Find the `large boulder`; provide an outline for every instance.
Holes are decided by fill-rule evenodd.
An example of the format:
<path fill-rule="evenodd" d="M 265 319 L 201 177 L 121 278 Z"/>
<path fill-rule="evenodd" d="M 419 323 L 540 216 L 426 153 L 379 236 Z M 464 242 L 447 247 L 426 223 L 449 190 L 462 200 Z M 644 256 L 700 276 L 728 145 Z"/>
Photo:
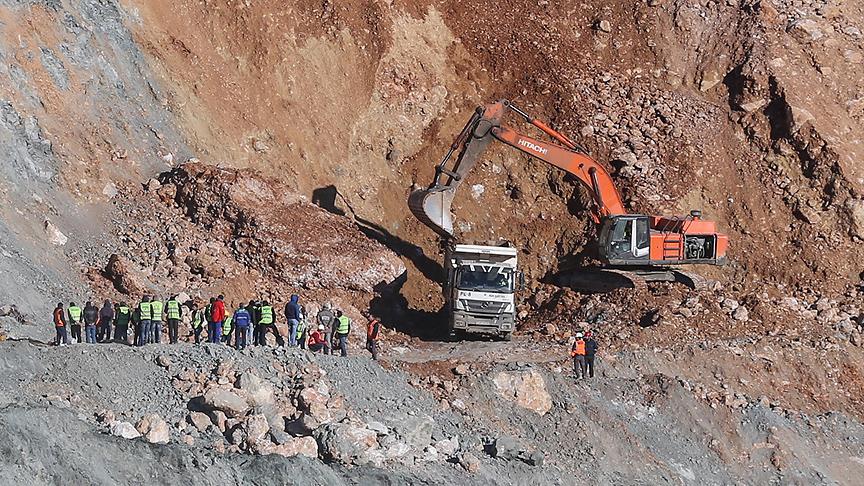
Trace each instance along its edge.
<path fill-rule="evenodd" d="M 413 448 L 421 450 L 431 443 L 434 426 L 434 420 L 428 415 L 423 414 L 411 416 L 394 426 L 394 430 L 398 437 Z"/>
<path fill-rule="evenodd" d="M 497 391 L 501 397 L 519 406 L 533 411 L 544 416 L 552 407 L 551 397 L 546 389 L 544 380 L 541 374 L 536 370 L 531 370 L 516 372 L 502 371 L 497 373 L 492 380 Z"/>
<path fill-rule="evenodd" d="M 318 458 L 318 442 L 312 437 L 296 437 L 289 440 L 282 444 L 278 445 L 273 444 L 262 447 L 259 451 L 262 454 L 277 454 L 286 457 L 304 456 L 311 458 Z"/>
<path fill-rule="evenodd" d="M 363 426 L 358 426 L 347 423 L 330 423 L 322 426 L 315 430 L 313 435 L 318 444 L 320 456 L 325 460 L 339 462 L 345 464 L 365 464 L 369 462 L 373 452 L 379 448 L 377 433 Z"/>
<path fill-rule="evenodd" d="M 269 435 L 270 427 L 266 417 L 260 414 L 248 416 L 244 427 L 246 434 L 246 442 L 249 448 L 253 450 L 257 450 L 266 444 L 269 444 Z"/>
<path fill-rule="evenodd" d="M 113 284 L 116 289 L 123 294 L 136 296 L 144 294 L 151 285 L 138 268 L 134 264 L 124 257 L 116 254 L 112 254 L 106 266 L 104 273 Z"/>
<path fill-rule="evenodd" d="M 246 400 L 234 393 L 230 391 L 222 389 L 212 388 L 203 397 L 204 406 L 211 410 L 217 410 L 222 412 L 228 417 L 238 417 L 243 415 L 251 408 Z"/>
<path fill-rule="evenodd" d="M 254 407 L 265 407 L 274 405 L 275 401 L 275 393 L 272 386 L 251 372 L 245 372 L 238 378 L 237 387 L 247 393 L 247 400 L 250 405 Z"/>
<path fill-rule="evenodd" d="M 170 441 L 170 430 L 168 425 L 162 417 L 154 413 L 148 413 L 141 418 L 136 426 L 137 431 L 142 435 L 144 435 L 146 440 L 151 443 L 166 444 Z"/>
<path fill-rule="evenodd" d="M 110 434 L 127 439 L 134 439 L 140 437 L 141 435 L 131 423 L 127 422 L 118 422 L 111 423 L 110 430 Z"/>

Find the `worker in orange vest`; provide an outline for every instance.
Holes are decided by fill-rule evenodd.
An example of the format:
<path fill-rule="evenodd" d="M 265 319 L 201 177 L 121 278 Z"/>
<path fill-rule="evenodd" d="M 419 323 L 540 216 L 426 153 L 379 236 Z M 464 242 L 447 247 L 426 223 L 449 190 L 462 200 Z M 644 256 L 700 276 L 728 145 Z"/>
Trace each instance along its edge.
<path fill-rule="evenodd" d="M 378 342 L 380 327 L 380 321 L 368 312 L 364 312 L 363 314 L 367 319 L 367 335 L 366 348 L 371 352 L 373 360 L 378 360 Z"/>
<path fill-rule="evenodd" d="M 583 333 L 579 331 L 576 335 L 576 339 L 571 350 L 571 355 L 573 359 L 574 372 L 578 380 L 586 377 L 586 362 L 585 358 L 586 352 L 586 343 L 583 337 Z"/>

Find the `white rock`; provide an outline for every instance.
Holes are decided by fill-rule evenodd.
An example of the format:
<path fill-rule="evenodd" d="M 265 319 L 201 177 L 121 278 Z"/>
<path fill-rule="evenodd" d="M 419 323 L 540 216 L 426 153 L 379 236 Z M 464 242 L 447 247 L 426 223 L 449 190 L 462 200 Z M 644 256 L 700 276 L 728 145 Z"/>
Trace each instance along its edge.
<path fill-rule="evenodd" d="M 107 182 L 103 188 L 102 193 L 104 195 L 110 199 L 116 196 L 119 192 L 117 186 L 112 182 Z"/>
<path fill-rule="evenodd" d="M 68 237 L 65 236 L 51 221 L 46 219 L 44 223 L 44 228 L 46 233 L 48 237 L 49 242 L 55 245 L 61 246 L 65 245 L 68 241 Z"/>
<path fill-rule="evenodd" d="M 476 184 L 471 186 L 471 196 L 476 200 L 478 200 L 482 195 L 485 191 L 485 187 L 481 184 Z"/>
<path fill-rule="evenodd" d="M 130 422 L 115 422 L 111 425 L 110 430 L 111 434 L 116 436 L 121 437 L 128 439 L 134 439 L 140 437 L 141 435 Z"/>

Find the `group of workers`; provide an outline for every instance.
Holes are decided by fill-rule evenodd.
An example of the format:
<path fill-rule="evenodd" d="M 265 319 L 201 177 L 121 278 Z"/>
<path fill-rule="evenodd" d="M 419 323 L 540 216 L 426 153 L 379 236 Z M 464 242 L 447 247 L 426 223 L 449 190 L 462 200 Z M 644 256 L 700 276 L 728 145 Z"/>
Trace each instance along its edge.
<path fill-rule="evenodd" d="M 277 327 L 277 313 L 268 301 L 254 300 L 231 311 L 226 307 L 223 294 L 210 299 L 208 304 L 202 307 L 192 300 L 181 304 L 175 294 L 164 302 L 153 296 L 144 296 L 139 304 L 133 308 L 126 303 L 106 300 L 100 309 L 88 301 L 83 309 L 72 301 L 66 310 L 61 301 L 53 311 L 53 322 L 56 332 L 55 345 L 64 346 L 70 342 L 67 327 L 71 332 L 71 340 L 76 343 L 104 343 L 111 342 L 129 344 L 129 335 L 132 330 L 133 340 L 132 345 L 141 346 L 162 341 L 163 323 L 167 325 L 168 340 L 172 345 L 179 342 L 179 327 L 186 307 L 191 314 L 191 324 L 194 343 L 200 344 L 206 323 L 208 343 L 232 345 L 240 351 L 250 344 L 263 346 L 267 344 L 267 333 L 273 332 L 277 345 L 285 346 L 285 340 Z M 335 354 L 337 347 L 343 357 L 348 356 L 348 339 L 352 324 L 351 319 L 338 309 L 334 309 L 330 303 L 325 303 L 315 317 L 311 332 L 305 309 L 300 303 L 298 295 L 293 295 L 283 310 L 288 330 L 288 346 L 306 349 L 316 353 Z M 366 348 L 377 361 L 380 321 L 368 312 L 362 312 L 367 321 Z M 82 324 L 85 331 L 85 341 L 81 337 Z"/>
<path fill-rule="evenodd" d="M 577 332 L 571 351 L 571 355 L 573 359 L 574 372 L 577 380 L 589 377 L 594 378 L 594 369 L 595 357 L 598 347 L 596 340 L 594 339 L 591 330 L 583 332 Z"/>

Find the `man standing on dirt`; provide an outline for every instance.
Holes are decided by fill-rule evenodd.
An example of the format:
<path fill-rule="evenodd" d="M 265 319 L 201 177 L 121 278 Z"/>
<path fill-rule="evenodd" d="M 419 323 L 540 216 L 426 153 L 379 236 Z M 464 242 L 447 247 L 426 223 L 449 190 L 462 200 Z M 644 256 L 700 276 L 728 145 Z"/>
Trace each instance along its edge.
<path fill-rule="evenodd" d="M 233 319 L 233 323 L 235 335 L 235 348 L 238 350 L 243 350 L 247 345 L 249 330 L 252 320 L 250 313 L 246 308 L 241 306 L 234 312 Z"/>
<path fill-rule="evenodd" d="M 323 326 L 324 336 L 325 334 L 324 350 L 324 354 L 331 354 L 331 346 L 333 335 L 334 324 L 336 319 L 335 315 L 331 309 L 331 304 L 327 302 L 323 304 L 322 308 L 317 315 L 317 321 L 319 328 Z"/>
<path fill-rule="evenodd" d="M 99 310 L 96 306 L 92 304 L 92 301 L 88 301 L 86 304 L 83 312 L 85 325 L 85 336 L 87 344 L 96 344 L 96 329 L 100 322 L 99 319 Z"/>
<path fill-rule="evenodd" d="M 571 350 L 571 355 L 573 359 L 574 372 L 577 380 L 585 378 L 586 370 L 586 363 L 585 358 L 586 348 L 586 344 L 583 338 L 583 333 L 579 331 L 576 335 L 576 339 Z"/>
<path fill-rule="evenodd" d="M 301 309 L 299 303 L 299 296 L 295 294 L 291 296 L 289 303 L 286 304 L 284 312 L 289 329 L 289 346 L 294 347 L 297 345 L 297 332 L 300 321 L 302 317 Z"/>
<path fill-rule="evenodd" d="M 191 305 L 192 319 L 192 323 L 191 323 L 194 335 L 195 344 L 200 344 L 201 340 L 201 336 L 204 326 L 204 322 L 208 320 L 204 309 L 199 309 L 197 303 L 193 302 Z"/>
<path fill-rule="evenodd" d="M 53 313 L 53 321 L 56 332 L 55 345 L 58 346 L 66 346 L 68 343 L 68 338 L 66 329 L 67 323 L 62 302 L 59 302 Z"/>
<path fill-rule="evenodd" d="M 217 344 L 221 344 L 221 339 L 222 325 L 226 315 L 226 313 L 223 295 L 219 295 L 213 304 L 211 313 L 211 317 L 213 325 L 213 334 L 209 340 L 212 343 Z"/>
<path fill-rule="evenodd" d="M 585 358 L 586 368 L 588 372 L 588 377 L 593 378 L 594 376 L 594 365 L 595 357 L 598 347 L 598 345 L 591 331 L 586 331 L 585 336 Z"/>
<path fill-rule="evenodd" d="M 110 300 L 105 300 L 102 307 L 99 312 L 99 316 L 100 326 L 98 332 L 97 341 L 103 343 L 111 341 L 112 335 L 112 324 L 115 318 L 115 310 Z"/>
<path fill-rule="evenodd" d="M 132 318 L 132 312 L 127 303 L 123 302 L 115 305 L 115 330 L 114 341 L 117 343 L 128 344 L 128 327 Z"/>
<path fill-rule="evenodd" d="M 166 303 L 165 309 L 168 327 L 169 342 L 172 344 L 177 344 L 179 336 L 179 323 L 182 318 L 182 307 L 180 303 L 177 299 L 177 295 L 173 295 Z"/>
<path fill-rule="evenodd" d="M 148 336 L 148 342 L 159 344 L 161 341 L 161 335 L 163 319 L 164 304 L 155 296 L 151 302 L 151 323 L 152 331 Z"/>
<path fill-rule="evenodd" d="M 367 319 L 367 333 L 366 348 L 372 355 L 373 360 L 378 360 L 378 340 L 380 328 L 380 321 L 368 312 L 364 312 L 363 314 Z"/>
<path fill-rule="evenodd" d="M 136 338 L 136 346 L 144 346 L 147 342 L 148 338 L 152 333 L 151 319 L 152 317 L 152 308 L 150 302 L 150 296 L 145 295 L 138 307 L 139 315 L 139 321 L 140 323 L 137 329 Z"/>
<path fill-rule="evenodd" d="M 347 342 L 351 326 L 351 321 L 349 317 L 344 315 L 341 310 L 336 310 L 336 336 L 337 336 L 342 357 L 348 357 L 347 348 Z"/>
<path fill-rule="evenodd" d="M 275 313 L 273 308 L 268 301 L 264 301 L 261 307 L 260 316 L 260 328 L 258 337 L 259 341 L 258 344 L 264 347 L 267 343 L 267 335 L 268 331 L 272 331 L 276 339 L 276 344 L 280 346 L 284 346 L 284 340 L 279 332 L 275 322 Z"/>
<path fill-rule="evenodd" d="M 73 302 L 70 302 L 67 312 L 68 312 L 68 319 L 71 329 L 71 336 L 74 343 L 81 343 L 81 329 L 82 309 Z"/>

